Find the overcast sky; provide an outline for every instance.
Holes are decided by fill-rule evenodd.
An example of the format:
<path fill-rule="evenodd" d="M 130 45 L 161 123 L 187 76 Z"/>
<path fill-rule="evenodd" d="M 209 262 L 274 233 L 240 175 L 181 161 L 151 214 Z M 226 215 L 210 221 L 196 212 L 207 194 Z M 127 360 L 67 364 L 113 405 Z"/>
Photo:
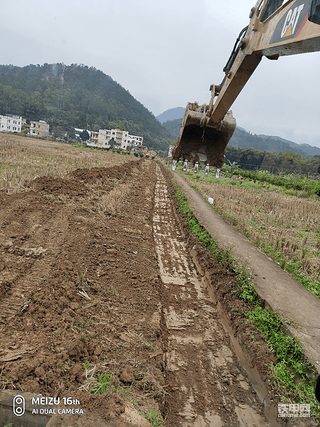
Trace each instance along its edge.
<path fill-rule="evenodd" d="M 224 76 L 222 70 L 229 56 L 240 30 L 247 25 L 249 13 L 256 0 L 52 0 L 1 0 L 0 19 L 1 63 L 19 66 L 48 63 L 83 64 L 102 70 L 120 84 L 156 116 L 168 109 L 180 106 L 184 107 L 190 102 L 208 103 L 210 98 L 209 84 L 219 84 Z M 264 58 L 232 107 L 238 125 L 254 133 L 280 136 L 298 143 L 307 143 L 320 147 L 319 124 L 320 72 L 320 52 L 280 58 L 277 62 Z"/>

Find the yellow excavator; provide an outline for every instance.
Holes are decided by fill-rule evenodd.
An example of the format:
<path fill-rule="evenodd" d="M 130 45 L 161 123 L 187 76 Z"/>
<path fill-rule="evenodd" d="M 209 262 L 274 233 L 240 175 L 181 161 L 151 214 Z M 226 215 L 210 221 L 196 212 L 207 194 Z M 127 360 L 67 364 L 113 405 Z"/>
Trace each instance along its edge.
<path fill-rule="evenodd" d="M 209 104 L 188 103 L 185 112 L 179 136 L 172 152 L 173 163 L 171 169 L 175 170 L 177 161 L 184 161 L 183 170 L 187 169 L 188 162 L 193 163 L 195 172 L 197 172 L 199 163 L 205 164 L 205 174 L 209 174 L 209 165 L 217 168 L 216 177 L 219 178 L 219 172 L 225 160 L 225 153 L 226 147 L 234 132 L 236 125 L 236 121 L 229 109 L 245 85 L 264 56 L 272 60 L 276 60 L 281 56 L 320 51 L 320 0 L 259 0 L 251 10 L 249 17 L 250 21 L 248 26 L 241 31 L 228 61 L 224 69 L 225 77 L 220 85 L 210 85 L 211 97 Z"/>

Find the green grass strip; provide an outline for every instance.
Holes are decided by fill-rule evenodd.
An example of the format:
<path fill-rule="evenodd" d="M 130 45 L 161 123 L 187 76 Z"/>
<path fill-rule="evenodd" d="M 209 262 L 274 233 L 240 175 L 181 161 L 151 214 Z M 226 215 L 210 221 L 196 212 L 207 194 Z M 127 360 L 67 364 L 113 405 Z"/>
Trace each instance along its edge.
<path fill-rule="evenodd" d="M 273 175 L 266 171 L 251 171 L 236 169 L 238 170 L 233 170 L 233 175 L 240 176 L 247 178 L 255 182 L 257 181 L 270 183 L 270 184 L 278 186 L 282 186 L 288 189 L 292 189 L 297 190 L 304 191 L 310 196 L 315 195 L 320 195 L 320 182 L 315 180 L 310 180 L 306 178 L 303 179 L 294 177 L 293 175 L 281 176 L 277 176 Z"/>
<path fill-rule="evenodd" d="M 222 171 L 226 177 L 230 177 L 235 176 L 247 179 L 246 183 L 232 182 L 229 184 L 240 186 L 250 187 L 250 181 L 252 184 L 252 188 L 259 188 L 258 183 L 264 183 L 269 184 L 271 190 L 282 187 L 288 190 L 305 193 L 308 197 L 316 196 L 320 197 L 320 180 L 313 180 L 306 178 L 299 178 L 291 174 L 281 176 L 273 175 L 267 171 L 253 171 L 238 169 L 233 169 L 230 167 L 223 165 Z M 199 165 L 199 172 L 195 174 L 191 172 L 185 172 L 193 179 L 200 179 L 208 182 L 212 182 L 216 179 L 210 174 L 206 176 L 201 175 L 200 172 L 204 167 Z M 182 171 L 182 163 L 177 163 L 177 169 Z M 291 193 L 297 195 L 299 193 Z"/>
<path fill-rule="evenodd" d="M 252 304 L 253 309 L 245 314 L 245 318 L 255 326 L 261 333 L 268 345 L 270 350 L 274 353 L 276 364 L 271 366 L 273 377 L 273 385 L 275 393 L 280 393 L 277 395 L 282 401 L 299 404 L 301 403 L 310 404 L 311 415 L 315 417 L 320 417 L 320 409 L 319 404 L 314 395 L 315 385 L 317 374 L 314 365 L 306 362 L 302 347 L 298 339 L 294 336 L 288 336 L 282 320 L 277 313 L 267 308 L 262 308 L 259 298 L 252 281 L 251 273 L 244 268 L 237 267 L 235 263 L 235 258 L 231 256 L 231 248 L 226 251 L 219 249 L 217 244 L 207 231 L 202 227 L 194 216 L 188 205 L 186 197 L 179 186 L 175 185 L 176 190 L 175 194 L 179 205 L 179 213 L 185 215 L 187 221 L 192 234 L 198 235 L 198 240 L 202 245 L 210 250 L 219 263 L 233 270 L 242 290 L 234 292 L 238 298 Z M 289 395 L 294 395 L 294 400 L 288 400 Z"/>

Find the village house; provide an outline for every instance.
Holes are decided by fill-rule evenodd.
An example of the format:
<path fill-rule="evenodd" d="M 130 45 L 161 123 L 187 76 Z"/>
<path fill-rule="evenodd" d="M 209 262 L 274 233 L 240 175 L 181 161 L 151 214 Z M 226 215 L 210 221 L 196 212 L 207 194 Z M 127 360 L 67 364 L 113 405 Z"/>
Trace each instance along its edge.
<path fill-rule="evenodd" d="M 39 120 L 41 121 L 31 121 L 30 124 L 30 136 L 49 137 L 49 123 L 48 125 L 45 121 Z"/>
<path fill-rule="evenodd" d="M 5 132 L 21 132 L 22 121 L 22 117 L 15 115 L 8 114 L 4 115 L 0 115 L 0 131 Z"/>

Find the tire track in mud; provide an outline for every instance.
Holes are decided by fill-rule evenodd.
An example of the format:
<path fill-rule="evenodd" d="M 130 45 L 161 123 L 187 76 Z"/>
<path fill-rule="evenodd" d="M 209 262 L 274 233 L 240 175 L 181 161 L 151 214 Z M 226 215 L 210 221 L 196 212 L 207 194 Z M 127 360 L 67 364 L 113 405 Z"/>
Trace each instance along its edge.
<path fill-rule="evenodd" d="M 198 276 L 180 227 L 174 216 L 174 211 L 165 179 L 158 164 L 157 166 L 157 182 L 155 190 L 155 203 L 153 219 L 153 228 L 161 280 L 163 288 L 161 294 L 163 309 L 163 321 L 167 331 L 167 338 L 164 351 L 164 358 L 169 394 L 167 399 L 168 425 L 209 427 L 214 426 L 269 426 L 263 412 L 263 407 L 245 376 L 240 369 L 235 355 L 230 344 L 230 340 L 219 320 L 219 313 L 215 304 L 210 297 L 204 282 Z"/>

